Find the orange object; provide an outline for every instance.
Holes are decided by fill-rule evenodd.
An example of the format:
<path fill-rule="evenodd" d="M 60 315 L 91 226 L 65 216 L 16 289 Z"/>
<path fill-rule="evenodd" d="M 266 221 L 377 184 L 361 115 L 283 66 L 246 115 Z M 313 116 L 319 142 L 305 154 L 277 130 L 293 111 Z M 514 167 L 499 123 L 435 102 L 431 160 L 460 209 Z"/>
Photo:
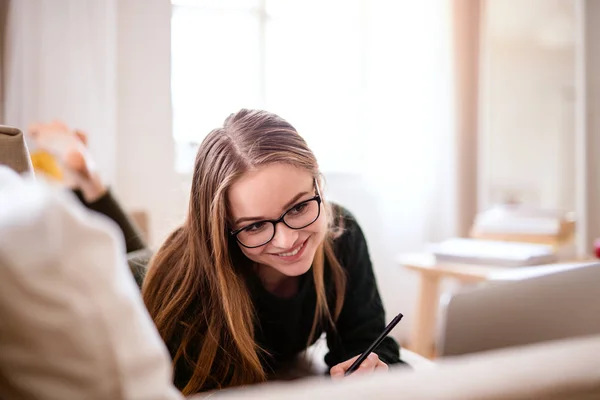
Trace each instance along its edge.
<path fill-rule="evenodd" d="M 36 174 L 42 174 L 53 180 L 59 181 L 63 181 L 64 175 L 62 170 L 58 162 L 54 156 L 48 152 L 42 150 L 38 150 L 31 153 L 30 155 L 33 167 Z"/>

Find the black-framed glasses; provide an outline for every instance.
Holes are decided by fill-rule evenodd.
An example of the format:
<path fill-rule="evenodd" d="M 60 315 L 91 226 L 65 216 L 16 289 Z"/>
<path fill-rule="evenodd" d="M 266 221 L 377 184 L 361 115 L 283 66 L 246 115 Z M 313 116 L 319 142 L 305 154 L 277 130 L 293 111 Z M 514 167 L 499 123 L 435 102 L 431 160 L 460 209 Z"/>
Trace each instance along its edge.
<path fill-rule="evenodd" d="M 305 228 L 315 222 L 320 216 L 321 197 L 319 193 L 312 198 L 301 202 L 286 211 L 277 220 L 262 220 L 249 225 L 229 233 L 234 236 L 241 245 L 247 248 L 255 248 L 263 246 L 270 242 L 274 238 L 276 231 L 276 224 L 283 223 L 290 228 L 296 230 Z"/>

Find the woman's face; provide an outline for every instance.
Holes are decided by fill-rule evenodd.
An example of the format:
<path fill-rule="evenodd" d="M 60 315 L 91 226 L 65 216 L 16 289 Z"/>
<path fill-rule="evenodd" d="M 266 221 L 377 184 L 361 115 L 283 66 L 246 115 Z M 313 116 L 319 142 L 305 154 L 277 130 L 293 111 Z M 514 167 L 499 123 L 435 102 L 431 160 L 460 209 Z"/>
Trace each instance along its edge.
<path fill-rule="evenodd" d="M 307 211 L 307 207 L 298 204 L 315 197 L 316 191 L 313 177 L 308 171 L 285 164 L 274 163 L 246 173 L 230 187 L 228 198 L 234 230 L 249 227 L 247 237 L 260 234 L 262 229 L 272 229 L 266 224 L 260 224 L 264 220 L 276 220 L 285 212 L 292 209 L 285 221 L 293 221 Z M 269 268 L 285 276 L 298 276 L 308 271 L 312 264 L 317 248 L 324 238 L 327 228 L 325 213 L 322 206 L 320 214 L 315 222 L 301 229 L 292 229 L 281 222 L 276 225 L 274 238 L 268 243 L 256 248 L 248 248 L 239 244 L 242 251 L 247 257 L 261 266 Z M 313 201 L 312 206 L 317 206 Z"/>

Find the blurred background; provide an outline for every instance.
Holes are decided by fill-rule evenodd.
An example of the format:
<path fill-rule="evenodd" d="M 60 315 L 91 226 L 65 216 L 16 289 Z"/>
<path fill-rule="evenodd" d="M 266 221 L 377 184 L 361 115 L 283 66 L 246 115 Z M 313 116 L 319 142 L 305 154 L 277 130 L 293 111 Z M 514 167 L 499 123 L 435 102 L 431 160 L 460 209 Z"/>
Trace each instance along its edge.
<path fill-rule="evenodd" d="M 402 253 L 420 251 L 429 243 L 468 234 L 476 214 L 504 201 L 575 213 L 578 253 L 591 252 L 593 239 L 600 236 L 600 158 L 595 154 L 600 148 L 600 89 L 597 74 L 600 58 L 600 2 L 589 0 L 16 0 L 0 0 L 1 43 L 0 122 L 26 130 L 32 122 L 59 119 L 89 134 L 89 147 L 103 175 L 127 209 L 147 215 L 147 235 L 154 249 L 186 214 L 193 161 L 198 144 L 232 112 L 242 107 L 268 109 L 291 121 L 316 153 L 327 182 L 327 196 L 352 210 L 365 230 L 384 303 L 390 316 L 401 311 L 408 315 L 395 334 L 403 342 L 407 336 L 417 297 L 417 276 L 399 266 L 397 258 Z"/>

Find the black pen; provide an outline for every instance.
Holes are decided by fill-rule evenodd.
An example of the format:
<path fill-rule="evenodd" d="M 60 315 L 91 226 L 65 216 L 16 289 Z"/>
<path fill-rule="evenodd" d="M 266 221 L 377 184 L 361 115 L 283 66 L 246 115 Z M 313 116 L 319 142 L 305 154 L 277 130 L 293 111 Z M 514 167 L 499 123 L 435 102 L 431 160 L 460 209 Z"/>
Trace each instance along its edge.
<path fill-rule="evenodd" d="M 368 349 L 359 356 L 353 364 L 349 367 L 344 376 L 348 376 L 349 375 L 359 368 L 362 363 L 377 347 L 399 322 L 403 318 L 403 314 L 399 313 L 386 327 L 380 336 L 370 345 Z"/>

